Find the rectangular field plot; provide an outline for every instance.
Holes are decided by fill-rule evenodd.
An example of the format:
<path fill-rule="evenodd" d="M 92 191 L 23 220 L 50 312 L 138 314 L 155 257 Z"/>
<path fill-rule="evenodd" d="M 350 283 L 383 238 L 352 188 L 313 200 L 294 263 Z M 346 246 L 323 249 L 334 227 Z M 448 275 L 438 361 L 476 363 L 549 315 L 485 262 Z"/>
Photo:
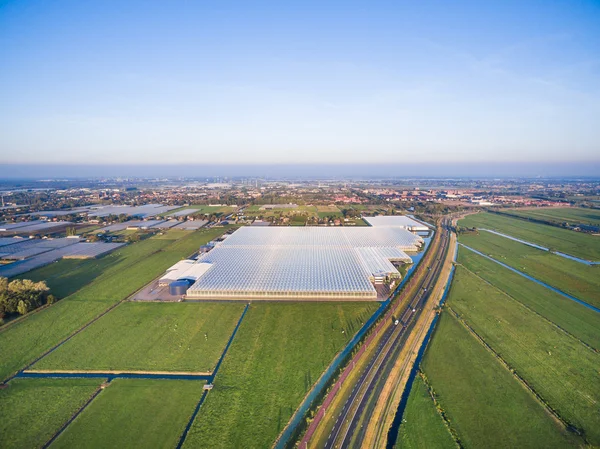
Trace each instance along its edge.
<path fill-rule="evenodd" d="M 511 448 L 538 447 L 548 448 L 575 447 L 581 444 L 581 440 L 569 434 L 519 382 L 449 313 L 443 313 L 423 361 L 423 369 L 437 396 L 439 402 L 464 447 L 477 448 Z"/>
<path fill-rule="evenodd" d="M 184 448 L 266 448 L 270 447 L 306 394 L 335 356 L 378 307 L 378 303 L 259 303 L 251 306 L 220 369 L 214 388 L 208 395 L 186 439 Z"/>
<path fill-rule="evenodd" d="M 95 392 L 101 382 L 99 379 L 12 379 L 6 389 L 0 390 L 0 447 L 5 449 L 14 448 L 38 448 L 43 446 Z"/>
<path fill-rule="evenodd" d="M 600 415 L 597 410 L 600 399 L 600 383 L 598 379 L 600 363 L 600 354 L 585 346 L 573 337 L 524 307 L 516 301 L 463 268 L 459 265 L 448 303 L 474 330 L 489 345 L 555 410 L 568 422 L 585 432 L 587 440 L 593 445 L 600 445 Z"/>
<path fill-rule="evenodd" d="M 535 244 L 591 261 L 600 261 L 600 238 L 591 235 L 560 228 L 554 226 L 534 223 L 517 218 L 513 218 L 490 213 L 479 213 L 467 217 L 459 221 L 460 226 L 491 229 Z"/>
<path fill-rule="evenodd" d="M 484 280 L 491 283 L 496 287 L 550 321 L 600 352 L 600 314 L 594 312 L 580 304 L 565 297 L 549 289 L 519 275 L 469 250 L 461 249 L 458 256 L 458 262 Z"/>
<path fill-rule="evenodd" d="M 433 448 L 456 449 L 456 445 L 449 430 L 444 423 L 442 418 L 436 407 L 434 402 L 430 395 L 427 387 L 421 377 L 417 376 L 412 386 L 406 407 L 403 417 L 403 422 L 399 430 L 396 447 L 411 449 Z"/>
<path fill-rule="evenodd" d="M 115 379 L 94 400 L 65 430 L 52 445 L 53 449 L 64 448 L 174 448 L 185 428 L 202 393 L 203 381 L 171 380 L 125 379 Z"/>
<path fill-rule="evenodd" d="M 582 224 L 594 226 L 600 226 L 600 210 L 584 208 L 539 208 L 537 209 L 525 209 L 507 210 L 504 212 L 516 216 L 536 219 L 551 222 L 557 224 L 568 223 L 572 225 Z"/>
<path fill-rule="evenodd" d="M 244 308 L 243 304 L 233 303 L 138 303 L 126 302 L 116 308 L 69 341 L 34 365 L 31 369 L 50 370 L 92 370 L 159 371 L 182 372 L 210 372 L 215 366 Z"/>
<path fill-rule="evenodd" d="M 595 306 L 600 308 L 600 267 L 587 265 L 541 250 L 511 240 L 485 231 L 480 231 L 479 235 L 473 234 L 465 234 L 460 236 L 460 242 L 516 269 L 560 290 Z"/>

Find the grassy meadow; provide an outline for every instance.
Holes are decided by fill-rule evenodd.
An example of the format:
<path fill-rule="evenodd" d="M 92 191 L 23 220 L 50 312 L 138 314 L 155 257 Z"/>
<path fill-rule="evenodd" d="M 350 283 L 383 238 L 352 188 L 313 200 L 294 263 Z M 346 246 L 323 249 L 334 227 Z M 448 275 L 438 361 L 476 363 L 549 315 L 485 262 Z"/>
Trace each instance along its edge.
<path fill-rule="evenodd" d="M 0 447 L 5 449 L 30 448 L 41 448 L 93 394 L 102 381 L 98 379 L 13 379 L 8 383 L 8 387 L 0 391 Z"/>
<path fill-rule="evenodd" d="M 34 365 L 34 369 L 174 371 L 209 372 L 214 368 L 244 308 L 241 303 L 141 303 L 125 302 L 94 323 L 88 328 Z"/>
<path fill-rule="evenodd" d="M 52 449 L 61 448 L 175 448 L 185 428 L 202 393 L 203 381 L 131 379 L 115 379 L 94 400 L 65 430 L 52 445 Z"/>
<path fill-rule="evenodd" d="M 404 414 L 404 418 L 399 430 L 398 437 L 395 448 L 419 449 L 426 448 L 451 449 L 456 449 L 457 446 L 449 430 L 446 426 L 433 400 L 430 395 L 426 385 L 421 377 L 417 376 L 414 381 L 409 396 Z"/>
<path fill-rule="evenodd" d="M 464 234 L 459 237 L 460 242 L 558 289 L 600 308 L 600 266 L 591 266 L 580 263 L 485 231 L 480 230 L 478 234 Z"/>
<path fill-rule="evenodd" d="M 0 328 L 0 382 L 54 346 L 100 314 L 127 297 L 161 274 L 171 265 L 190 254 L 201 244 L 214 238 L 224 232 L 227 228 L 188 232 L 185 237 L 173 240 L 151 238 L 119 249 L 109 256 L 113 262 L 104 268 L 92 281 L 61 301 L 41 311 L 30 315 L 24 319 Z M 68 284 L 70 278 L 66 277 L 55 282 Z M 94 269 L 87 265 L 89 271 Z"/>
<path fill-rule="evenodd" d="M 210 392 L 197 417 L 184 444 L 185 448 L 221 448 L 242 447 L 247 449 L 270 447 L 306 394 L 335 356 L 378 307 L 378 303 L 270 303 L 252 304 L 220 369 L 215 388 Z"/>
<path fill-rule="evenodd" d="M 483 448 L 532 447 L 557 448 L 572 447 L 582 443 L 580 439 L 567 432 L 497 359 L 448 312 L 444 312 L 440 318 L 435 333 L 422 362 L 422 368 L 435 393 L 439 403 L 464 448 Z M 429 428 L 420 432 L 433 432 Z M 433 430 L 440 424 L 434 422 Z M 458 278 L 455 285 L 461 285 Z"/>
<path fill-rule="evenodd" d="M 487 228 L 533 243 L 591 261 L 600 261 L 600 238 L 587 234 L 560 228 L 550 225 L 546 225 L 529 222 L 525 220 L 484 212 L 465 217 L 459 221 L 459 225 L 467 227 Z"/>
<path fill-rule="evenodd" d="M 507 210 L 503 212 L 519 217 L 539 219 L 551 222 L 560 225 L 564 223 L 575 224 L 585 224 L 595 226 L 600 226 L 600 209 L 578 208 L 538 208 L 536 209 L 523 209 Z"/>
<path fill-rule="evenodd" d="M 582 345 L 579 341 L 531 311 L 499 289 L 483 281 L 474 274 L 459 266 L 455 275 L 455 281 L 448 303 L 474 330 L 496 352 L 555 410 L 569 423 L 584 431 L 589 442 L 600 446 L 600 416 L 597 411 L 600 398 L 600 384 L 598 380 L 600 361 L 600 354 Z M 434 376 L 433 371 L 426 369 L 428 376 Z M 434 382 L 434 390 L 438 388 Z"/>

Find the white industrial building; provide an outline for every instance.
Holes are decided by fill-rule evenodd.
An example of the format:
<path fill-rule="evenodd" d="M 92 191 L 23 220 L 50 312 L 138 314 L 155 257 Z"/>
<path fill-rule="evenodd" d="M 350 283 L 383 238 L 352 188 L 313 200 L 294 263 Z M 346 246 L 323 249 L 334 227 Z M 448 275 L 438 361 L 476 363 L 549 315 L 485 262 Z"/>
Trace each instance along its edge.
<path fill-rule="evenodd" d="M 377 296 L 376 284 L 398 280 L 401 275 L 391 262 L 412 263 L 405 251 L 418 251 L 424 239 L 398 226 L 338 228 L 316 227 L 245 227 L 241 228 L 196 261 L 181 261 L 161 279 L 162 285 L 185 278 L 190 269 L 189 280 L 196 280 L 187 292 L 187 298 L 228 299 L 242 298 L 259 299 L 274 299 L 311 298 L 316 299 L 339 298 L 376 300 Z"/>
<path fill-rule="evenodd" d="M 431 229 L 426 224 L 408 216 L 377 216 L 373 217 L 364 217 L 364 220 L 370 225 L 374 227 L 400 227 L 413 232 L 420 231 L 427 231 Z"/>

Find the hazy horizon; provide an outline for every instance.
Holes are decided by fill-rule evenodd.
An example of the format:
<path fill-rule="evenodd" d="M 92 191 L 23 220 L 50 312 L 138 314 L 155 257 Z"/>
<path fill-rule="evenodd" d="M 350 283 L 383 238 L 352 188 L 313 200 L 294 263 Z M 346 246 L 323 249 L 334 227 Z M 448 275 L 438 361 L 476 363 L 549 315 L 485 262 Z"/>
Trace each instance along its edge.
<path fill-rule="evenodd" d="M 429 164 L 425 163 L 409 164 L 186 164 L 124 165 L 38 164 L 0 164 L 0 179 L 10 180 L 19 179 L 41 179 L 115 177 L 157 177 L 162 178 L 185 177 L 190 178 L 245 177 L 315 179 L 332 178 L 389 178 L 426 177 L 441 178 L 446 177 L 499 178 L 522 177 L 530 178 L 541 177 L 589 177 L 596 178 L 600 177 L 600 161 L 586 163 L 563 163 L 559 164 L 545 163 L 517 163 Z"/>

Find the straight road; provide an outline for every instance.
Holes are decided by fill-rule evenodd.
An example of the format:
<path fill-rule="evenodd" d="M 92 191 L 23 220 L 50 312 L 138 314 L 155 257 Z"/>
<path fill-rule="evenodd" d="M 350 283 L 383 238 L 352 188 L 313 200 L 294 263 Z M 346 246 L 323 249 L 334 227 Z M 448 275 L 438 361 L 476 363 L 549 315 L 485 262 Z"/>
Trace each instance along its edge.
<path fill-rule="evenodd" d="M 418 288 L 411 296 L 406 299 L 404 306 L 400 308 L 398 326 L 393 322 L 389 323 L 373 355 L 352 390 L 326 441 L 325 448 L 330 449 L 360 447 L 366 428 L 366 422 L 361 425 L 361 421 L 365 421 L 371 413 L 366 413 L 375 405 L 388 373 L 396 362 L 397 357 L 420 314 L 442 269 L 445 254 L 448 247 L 450 231 L 450 222 L 447 218 L 442 221 L 441 240 L 436 252 L 430 260 L 428 268 L 421 280 Z"/>

